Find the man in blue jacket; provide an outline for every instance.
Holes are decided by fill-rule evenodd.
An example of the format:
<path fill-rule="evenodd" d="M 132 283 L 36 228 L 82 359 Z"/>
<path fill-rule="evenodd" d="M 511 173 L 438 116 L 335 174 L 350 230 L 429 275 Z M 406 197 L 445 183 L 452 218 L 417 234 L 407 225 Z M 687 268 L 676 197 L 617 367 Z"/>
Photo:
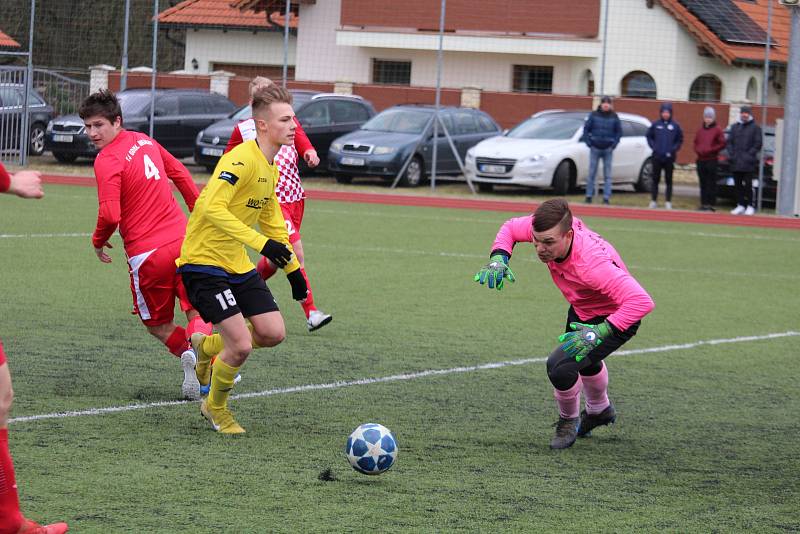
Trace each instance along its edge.
<path fill-rule="evenodd" d="M 604 204 L 609 204 L 612 188 L 612 153 L 618 144 L 622 135 L 621 121 L 613 110 L 611 97 L 603 96 L 599 107 L 587 117 L 584 127 L 583 139 L 590 149 L 590 164 L 585 203 L 591 203 L 595 192 L 595 181 L 599 159 L 603 158 L 604 184 L 603 200 Z"/>
<path fill-rule="evenodd" d="M 665 197 L 665 209 L 671 209 L 672 185 L 672 177 L 676 155 L 683 142 L 683 133 L 679 124 L 672 119 L 672 105 L 669 101 L 660 106 L 660 118 L 652 123 L 647 133 L 648 143 L 653 152 L 652 157 L 652 165 L 653 181 L 652 186 L 650 208 L 656 208 L 659 189 L 660 176 L 663 168 L 666 186 Z"/>

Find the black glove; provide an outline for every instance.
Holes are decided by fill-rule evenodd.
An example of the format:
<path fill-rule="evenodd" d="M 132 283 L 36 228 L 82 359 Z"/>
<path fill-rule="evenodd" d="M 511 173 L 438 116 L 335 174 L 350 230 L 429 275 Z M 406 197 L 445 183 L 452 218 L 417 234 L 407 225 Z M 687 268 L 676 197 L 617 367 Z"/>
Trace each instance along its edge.
<path fill-rule="evenodd" d="M 291 261 L 292 253 L 286 245 L 277 241 L 270 239 L 269 238 L 261 251 L 262 255 L 275 265 L 279 267 L 284 267 Z"/>
<path fill-rule="evenodd" d="M 298 269 L 286 275 L 291 286 L 293 299 L 297 301 L 301 301 L 306 299 L 308 295 L 308 287 L 304 277 L 300 269 Z"/>

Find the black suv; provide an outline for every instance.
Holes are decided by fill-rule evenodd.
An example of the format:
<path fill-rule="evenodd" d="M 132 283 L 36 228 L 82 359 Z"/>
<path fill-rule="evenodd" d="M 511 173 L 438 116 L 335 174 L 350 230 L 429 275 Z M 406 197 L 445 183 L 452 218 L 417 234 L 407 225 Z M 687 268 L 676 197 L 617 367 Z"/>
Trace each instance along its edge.
<path fill-rule="evenodd" d="M 23 84 L 3 83 L 0 86 L 0 152 L 16 149 L 19 145 L 19 141 L 22 125 L 24 101 L 24 88 Z M 38 156 L 44 152 L 44 140 L 46 126 L 53 117 L 53 110 L 36 91 L 32 90 L 29 99 L 29 133 L 27 137 L 29 141 L 29 154 Z"/>
<path fill-rule="evenodd" d="M 183 89 L 164 90 L 156 89 L 155 100 L 153 137 L 174 156 L 180 158 L 192 155 L 194 148 L 194 142 L 198 132 L 216 121 L 229 115 L 237 107 L 224 96 L 206 91 Z M 45 148 L 51 151 L 57 160 L 63 162 L 70 162 L 81 156 L 93 158 L 98 151 L 85 132 L 82 119 L 77 115 L 66 115 L 53 120 L 47 127 L 45 139 Z M 149 134 L 149 129 L 151 94 L 149 89 L 130 89 L 117 94 L 123 112 L 123 125 L 125 129 Z"/>
<path fill-rule="evenodd" d="M 289 90 L 293 97 L 293 108 L 299 121 L 321 160 L 318 169 L 325 169 L 329 147 L 334 139 L 346 133 L 356 130 L 376 114 L 371 103 L 358 96 L 323 93 L 305 90 Z M 213 170 L 226 147 L 235 125 L 242 120 L 250 118 L 252 114 L 249 104 L 240 109 L 225 120 L 220 121 L 208 127 L 197 136 L 194 158 L 197 163 L 206 167 L 209 171 Z M 301 172 L 308 172 L 307 168 L 301 158 L 299 162 Z"/>

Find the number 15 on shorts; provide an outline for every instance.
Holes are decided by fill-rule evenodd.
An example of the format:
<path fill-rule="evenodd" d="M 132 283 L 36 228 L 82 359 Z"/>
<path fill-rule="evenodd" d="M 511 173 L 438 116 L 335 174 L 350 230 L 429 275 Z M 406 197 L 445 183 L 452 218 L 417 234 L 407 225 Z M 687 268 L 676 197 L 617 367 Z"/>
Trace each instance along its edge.
<path fill-rule="evenodd" d="M 236 306 L 237 303 L 235 298 L 230 289 L 227 289 L 220 293 L 217 293 L 215 296 L 219 303 L 223 311 L 227 310 L 231 306 Z"/>

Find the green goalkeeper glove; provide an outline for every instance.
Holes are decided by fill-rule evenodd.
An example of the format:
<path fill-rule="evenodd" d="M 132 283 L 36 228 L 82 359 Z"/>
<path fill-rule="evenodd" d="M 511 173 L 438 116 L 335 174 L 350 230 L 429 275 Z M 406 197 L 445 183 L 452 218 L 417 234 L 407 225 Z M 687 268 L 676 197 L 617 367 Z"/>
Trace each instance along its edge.
<path fill-rule="evenodd" d="M 602 343 L 612 332 L 610 324 L 606 321 L 596 325 L 572 322 L 569 325 L 575 332 L 568 332 L 560 335 L 558 339 L 562 343 L 561 348 L 567 354 L 575 358 L 576 362 L 583 360 L 594 348 Z"/>
<path fill-rule="evenodd" d="M 494 288 L 501 290 L 504 284 L 504 280 L 508 279 L 511 283 L 515 282 L 515 277 L 513 272 L 508 265 L 509 256 L 502 254 L 495 254 L 490 257 L 490 262 L 484 267 L 474 276 L 474 280 L 482 285 L 486 283 L 489 288 Z"/>

